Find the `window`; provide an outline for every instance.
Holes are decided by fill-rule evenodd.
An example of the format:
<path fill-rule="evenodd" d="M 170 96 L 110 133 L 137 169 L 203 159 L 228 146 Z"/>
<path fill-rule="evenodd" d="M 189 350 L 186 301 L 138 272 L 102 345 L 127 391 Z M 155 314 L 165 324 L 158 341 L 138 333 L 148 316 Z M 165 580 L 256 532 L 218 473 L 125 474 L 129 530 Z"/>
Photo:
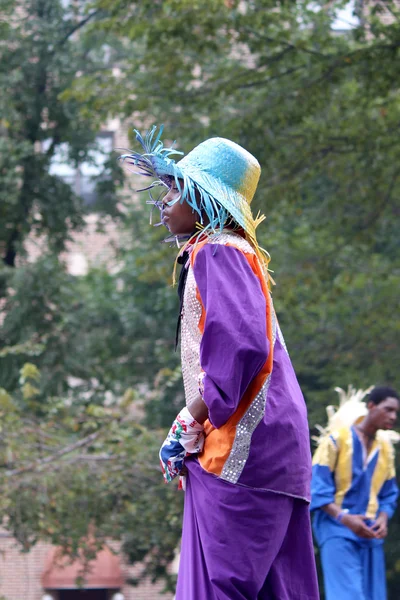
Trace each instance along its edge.
<path fill-rule="evenodd" d="M 69 590 L 59 590 L 59 600 L 108 600 L 109 595 L 107 589 L 73 589 Z"/>
<path fill-rule="evenodd" d="M 92 206 L 96 201 L 96 179 L 103 171 L 105 163 L 108 159 L 113 148 L 113 132 L 101 132 L 96 137 L 96 149 L 90 150 L 88 160 L 82 162 L 76 167 L 69 161 L 69 148 L 67 143 L 60 144 L 55 152 L 51 161 L 50 170 L 50 174 L 60 177 L 65 183 L 69 184 L 77 195 L 82 197 L 86 206 Z M 50 146 L 52 140 L 46 140 L 42 145 L 42 151 L 45 152 Z"/>

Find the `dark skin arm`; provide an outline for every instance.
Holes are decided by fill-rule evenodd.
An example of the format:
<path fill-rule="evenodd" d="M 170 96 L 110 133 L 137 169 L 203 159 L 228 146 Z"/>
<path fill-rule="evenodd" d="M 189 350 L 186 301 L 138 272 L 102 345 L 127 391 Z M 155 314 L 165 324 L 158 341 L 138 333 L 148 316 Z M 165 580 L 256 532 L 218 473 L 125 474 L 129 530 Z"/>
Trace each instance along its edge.
<path fill-rule="evenodd" d="M 208 419 L 208 410 L 207 406 L 199 394 L 198 397 L 190 405 L 189 410 L 194 419 L 199 423 L 202 424 Z"/>
<path fill-rule="evenodd" d="M 360 537 L 368 539 L 378 538 L 377 530 L 375 529 L 379 519 L 378 519 L 373 527 L 369 527 L 366 523 L 367 517 L 360 515 L 344 514 L 340 522 L 347 527 L 357 535 Z M 336 519 L 341 511 L 341 509 L 336 503 L 331 503 L 321 507 L 324 511 L 335 519 Z M 382 531 L 380 527 L 378 531 Z M 381 535 L 378 537 L 385 537 Z"/>
<path fill-rule="evenodd" d="M 387 536 L 388 532 L 388 514 L 382 511 L 378 516 L 372 528 L 376 535 L 377 540 L 378 539 L 383 539 Z"/>
<path fill-rule="evenodd" d="M 206 405 L 200 395 L 194 401 L 190 406 L 190 412 L 193 417 L 198 423 L 203 424 L 207 420 L 208 416 L 208 409 Z M 180 473 L 181 476 L 187 476 L 187 469 L 184 465 Z"/>

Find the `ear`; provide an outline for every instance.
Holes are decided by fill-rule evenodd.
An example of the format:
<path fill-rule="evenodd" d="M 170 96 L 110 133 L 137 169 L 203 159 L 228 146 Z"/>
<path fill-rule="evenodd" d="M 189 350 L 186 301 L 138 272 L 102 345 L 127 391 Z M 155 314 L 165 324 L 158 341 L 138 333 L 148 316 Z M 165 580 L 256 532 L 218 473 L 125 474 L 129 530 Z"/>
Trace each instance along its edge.
<path fill-rule="evenodd" d="M 377 406 L 376 404 L 371 401 L 369 401 L 368 400 L 367 405 L 368 410 L 370 410 Z"/>

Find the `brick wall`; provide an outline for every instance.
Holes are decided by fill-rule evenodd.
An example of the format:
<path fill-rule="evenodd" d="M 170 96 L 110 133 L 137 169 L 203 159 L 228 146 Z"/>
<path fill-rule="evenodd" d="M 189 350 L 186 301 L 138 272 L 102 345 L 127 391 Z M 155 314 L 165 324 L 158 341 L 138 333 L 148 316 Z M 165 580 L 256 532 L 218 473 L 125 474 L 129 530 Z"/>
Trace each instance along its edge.
<path fill-rule="evenodd" d="M 1 532 L 0 537 L 0 598 L 4 597 L 7 600 L 41 600 L 43 593 L 40 580 L 46 557 L 51 547 L 49 544 L 38 544 L 30 553 L 22 553 L 13 538 Z"/>
<path fill-rule="evenodd" d="M 41 577 L 51 545 L 39 542 L 29 553 L 22 553 L 13 538 L 0 529 L 0 600 L 41 600 L 45 592 L 41 585 Z M 72 233 L 71 240 L 67 242 L 63 257 L 71 274 L 80 275 L 86 273 L 90 265 L 95 266 L 103 265 L 112 270 L 119 268 L 115 259 L 115 247 L 122 243 L 121 234 L 116 224 L 110 219 L 105 222 L 103 232 L 97 231 L 97 215 L 91 214 L 86 217 L 86 225 L 83 231 Z M 172 594 L 159 594 L 164 586 L 146 581 L 137 587 L 126 586 L 121 590 L 126 600 L 172 600 Z M 101 129 L 114 132 L 114 148 L 129 148 L 128 133 L 133 124 L 140 129 L 145 130 L 147 126 L 142 124 L 134 114 L 130 123 L 123 123 L 116 118 L 110 121 Z M 26 242 L 28 260 L 33 262 L 38 259 L 46 249 L 45 239 L 35 239 L 31 237 Z M 126 565 L 121 558 L 121 568 L 125 578 L 137 576 L 138 568 Z M 54 600 L 58 600 L 56 592 L 51 592 Z"/>
<path fill-rule="evenodd" d="M 41 578 L 45 565 L 47 556 L 53 546 L 40 542 L 29 553 L 23 553 L 13 538 L 4 532 L 0 532 L 0 600 L 41 600 L 46 591 L 42 588 Z M 126 600 L 173 600 L 173 594 L 161 594 L 163 587 L 162 583 L 152 584 L 149 580 L 136 587 L 126 585 L 120 590 Z M 127 565 L 121 556 L 120 565 L 125 578 L 137 576 L 138 568 Z M 57 592 L 50 591 L 51 595 L 57 600 Z"/>
<path fill-rule="evenodd" d="M 380 18 L 384 24 L 389 24 L 394 21 L 394 17 L 392 13 L 385 7 L 385 2 L 378 0 L 365 0 L 363 5 L 365 12 L 366 16 L 368 17 L 370 11 L 373 7 L 377 5 L 383 8 L 383 10 L 380 14 Z M 394 4 L 395 4 L 397 9 L 400 9 L 400 0 L 395 0 Z"/>

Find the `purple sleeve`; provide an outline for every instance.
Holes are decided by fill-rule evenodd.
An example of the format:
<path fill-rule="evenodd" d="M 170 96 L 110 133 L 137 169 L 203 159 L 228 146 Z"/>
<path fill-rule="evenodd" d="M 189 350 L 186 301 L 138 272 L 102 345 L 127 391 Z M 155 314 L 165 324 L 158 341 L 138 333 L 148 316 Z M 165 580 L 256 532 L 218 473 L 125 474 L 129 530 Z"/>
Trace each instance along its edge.
<path fill-rule="evenodd" d="M 264 365 L 269 353 L 269 344 L 266 332 L 266 301 L 259 281 L 242 252 L 231 246 L 206 244 L 198 253 L 194 263 L 194 274 L 196 282 L 206 314 L 200 350 L 200 358 L 201 366 L 205 373 L 203 382 L 204 388 L 203 398 L 209 410 L 209 420 L 214 427 L 220 428 L 236 410 L 248 386 Z"/>

